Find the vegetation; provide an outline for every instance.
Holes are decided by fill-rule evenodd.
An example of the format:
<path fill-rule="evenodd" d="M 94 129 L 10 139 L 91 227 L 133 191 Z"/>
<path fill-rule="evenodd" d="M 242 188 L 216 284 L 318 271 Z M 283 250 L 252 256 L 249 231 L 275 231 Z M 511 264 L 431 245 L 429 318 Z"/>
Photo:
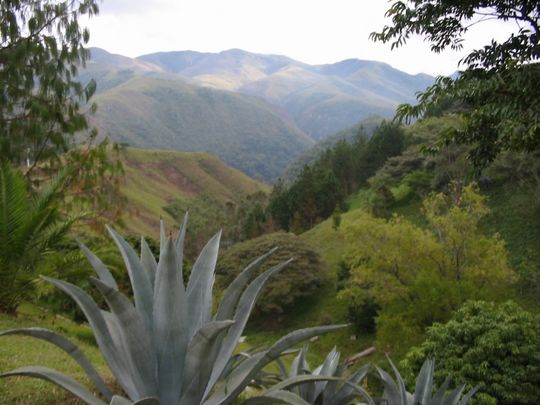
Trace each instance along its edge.
<path fill-rule="evenodd" d="M 259 317 L 262 316 L 272 323 L 277 321 L 285 314 L 295 307 L 300 301 L 314 295 L 326 278 L 326 268 L 318 254 L 295 234 L 280 232 L 265 235 L 236 245 L 224 252 L 217 269 L 217 283 L 222 288 L 229 284 L 249 262 L 253 256 L 259 256 L 276 247 L 278 248 L 266 261 L 257 273 L 261 274 L 268 269 L 289 258 L 295 258 L 278 277 L 269 280 L 258 301 L 255 308 Z"/>
<path fill-rule="evenodd" d="M 502 150 L 533 151 L 539 148 L 540 130 L 537 118 L 540 113 L 540 104 L 536 95 L 536 83 L 540 76 L 540 8 L 537 1 L 527 0 L 454 1 L 411 0 L 394 2 L 386 15 L 392 19 L 392 24 L 383 28 L 382 32 L 370 34 L 373 39 L 392 43 L 392 48 L 404 45 L 411 34 L 420 34 L 425 36 L 433 52 L 440 52 L 447 48 L 462 50 L 463 36 L 476 19 L 494 19 L 516 23 L 514 32 L 503 42 L 492 40 L 481 48 L 472 51 L 461 60 L 466 67 L 457 78 L 440 77 L 433 86 L 418 95 L 419 104 L 415 106 L 403 105 L 398 109 L 398 116 L 418 117 L 444 106 L 453 106 L 461 110 L 464 121 L 464 127 L 449 133 L 440 141 L 471 145 L 469 155 L 477 167 L 486 167 Z"/>
<path fill-rule="evenodd" d="M 418 347 L 412 349 L 402 363 L 402 368 L 408 377 L 414 375 L 424 360 L 430 357 L 436 358 L 438 366 L 434 376 L 439 384 L 447 374 L 456 384 L 466 384 L 467 388 L 477 386 L 481 389 L 474 399 L 474 404 L 536 404 L 540 396 L 540 344 L 538 338 L 540 331 L 538 316 L 525 311 L 518 305 L 510 301 L 500 304 L 472 300 L 459 309 L 447 324 L 434 324 L 428 331 L 426 340 Z"/>
<path fill-rule="evenodd" d="M 496 236 L 487 237 L 480 232 L 478 223 L 489 211 L 474 185 L 456 188 L 452 195 L 434 194 L 425 200 L 423 211 L 430 229 L 423 229 L 397 216 L 388 221 L 374 218 L 367 213 L 348 226 L 345 231 L 351 247 L 346 257 L 351 276 L 349 283 L 341 293 L 363 316 L 375 313 L 378 346 L 388 350 L 404 351 L 423 335 L 423 329 L 435 322 L 448 320 L 452 312 L 460 307 L 467 299 L 476 298 L 499 300 L 503 297 L 515 278 L 513 271 L 509 268 L 507 253 L 503 242 Z"/>
<path fill-rule="evenodd" d="M 164 404 L 192 404 L 206 400 L 210 403 L 225 404 L 237 397 L 258 371 L 292 345 L 341 326 L 318 327 L 296 331 L 285 336 L 268 349 L 261 352 L 233 370 L 228 370 L 229 361 L 244 328 L 256 298 L 267 279 L 282 269 L 288 262 L 275 266 L 249 283 L 251 276 L 265 256 L 254 261 L 229 286 L 214 316 L 212 316 L 212 286 L 219 245 L 220 233 L 213 237 L 204 248 L 194 265 L 186 287 L 182 275 L 183 247 L 187 222 L 187 215 L 175 241 L 167 236 L 162 225 L 160 259 L 158 263 L 143 240 L 140 258 L 127 242 L 111 229 L 109 231 L 123 257 L 132 283 L 135 305 L 120 291 L 113 276 L 100 260 L 82 244 L 81 248 L 94 268 L 99 278 L 92 278 L 92 282 L 109 306 L 111 312 L 101 311 L 93 299 L 77 286 L 56 279 L 44 278 L 72 297 L 85 313 L 101 351 L 121 387 L 131 400 L 136 401 L 152 397 Z M 100 393 L 108 400 L 114 399 L 112 392 L 83 354 L 72 342 L 50 330 L 27 328 L 2 332 L 6 334 L 22 334 L 45 340 L 64 350 L 81 365 Z M 44 379 L 55 383 L 88 403 L 95 404 L 103 403 L 86 388 L 71 378 L 54 370 L 41 367 L 23 367 L 1 375 L 0 377 L 25 375 Z M 224 374 L 229 376 L 228 382 L 214 389 Z"/>
<path fill-rule="evenodd" d="M 310 166 L 305 166 L 294 182 L 289 187 L 280 181 L 274 186 L 268 206 L 268 210 L 274 222 L 282 229 L 299 233 L 311 228 L 317 223 L 331 216 L 336 209 L 345 210 L 345 198 L 360 186 L 364 184 L 388 158 L 400 154 L 404 145 L 404 136 L 402 128 L 394 124 L 383 122 L 368 140 L 361 127 L 353 143 L 349 143 L 344 140 L 339 141 L 332 149 L 328 149 Z"/>
<path fill-rule="evenodd" d="M 0 312 L 15 313 L 20 302 L 34 293 L 33 282 L 39 273 L 46 255 L 61 245 L 74 219 L 64 219 L 58 210 L 59 196 L 58 192 L 63 180 L 62 176 L 58 177 L 45 188 L 39 192 L 32 192 L 21 172 L 8 163 L 0 163 L 0 237 L 3 248 L 0 252 Z"/>

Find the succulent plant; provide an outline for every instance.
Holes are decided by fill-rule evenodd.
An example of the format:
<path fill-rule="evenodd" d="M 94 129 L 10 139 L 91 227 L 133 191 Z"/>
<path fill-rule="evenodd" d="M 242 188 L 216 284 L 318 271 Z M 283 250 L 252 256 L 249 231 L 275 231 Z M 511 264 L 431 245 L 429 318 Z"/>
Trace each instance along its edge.
<path fill-rule="evenodd" d="M 393 380 L 391 376 L 379 367 L 375 367 L 384 386 L 383 400 L 385 404 L 392 405 L 466 405 L 471 398 L 476 394 L 477 388 L 463 395 L 465 385 L 460 386 L 448 393 L 450 378 L 447 378 L 434 394 L 433 378 L 434 376 L 434 360 L 428 359 L 424 362 L 417 378 L 414 394 L 407 392 L 404 381 L 396 367 L 390 359 L 388 360 L 394 372 L 397 382 Z"/>
<path fill-rule="evenodd" d="M 187 220 L 187 213 L 176 240 L 167 237 L 162 222 L 159 262 L 155 260 L 146 242 L 142 239 L 140 257 L 123 238 L 108 227 L 109 232 L 121 253 L 127 268 L 133 292 L 135 304 L 119 290 L 116 281 L 101 260 L 81 243 L 81 248 L 99 277 L 90 279 L 108 305 L 109 311 L 102 310 L 86 292 L 74 285 L 60 280 L 43 277 L 70 296 L 80 307 L 88 320 L 102 354 L 128 399 L 113 394 L 80 350 L 69 340 L 51 331 L 33 328 L 6 331 L 1 334 L 24 334 L 45 340 L 63 349 L 80 364 L 103 397 L 113 404 L 122 405 L 132 403 L 142 404 L 183 405 L 223 405 L 231 403 L 242 391 L 260 370 L 293 345 L 317 335 L 343 327 L 339 325 L 308 328 L 288 333 L 269 348 L 241 361 L 233 370 L 227 368 L 257 297 L 267 280 L 287 265 L 288 261 L 274 267 L 250 281 L 258 266 L 273 250 L 253 261 L 227 288 L 215 314 L 212 314 L 212 289 L 221 233 L 214 235 L 202 250 L 193 267 L 187 286 L 184 285 L 182 273 L 183 251 Z M 1 375 L 0 377 L 24 375 L 45 379 L 57 384 L 89 404 L 105 404 L 85 387 L 71 378 L 54 370 L 42 367 L 24 367 Z"/>
<path fill-rule="evenodd" d="M 286 387 L 290 391 L 296 393 L 306 404 L 333 405 L 349 404 L 353 399 L 361 397 L 369 404 L 375 404 L 370 396 L 359 384 L 366 376 L 369 370 L 369 365 L 365 365 L 345 379 L 344 372 L 349 366 L 348 362 L 339 363 L 340 354 L 335 347 L 328 354 L 322 364 L 312 370 L 307 361 L 307 344 L 293 360 L 288 372 L 281 359 L 277 360 L 281 376 L 283 381 L 270 387 L 264 395 L 271 395 L 278 388 Z"/>

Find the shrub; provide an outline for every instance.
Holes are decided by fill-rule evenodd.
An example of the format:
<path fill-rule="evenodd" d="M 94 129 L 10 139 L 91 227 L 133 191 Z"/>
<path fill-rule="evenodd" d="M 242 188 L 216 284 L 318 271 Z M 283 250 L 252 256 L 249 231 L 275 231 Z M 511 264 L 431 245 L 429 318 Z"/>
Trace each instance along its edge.
<path fill-rule="evenodd" d="M 540 317 L 525 311 L 518 305 L 510 301 L 500 305 L 481 301 L 470 301 L 459 310 L 447 324 L 434 324 L 429 330 L 426 341 L 409 352 L 401 365 L 409 381 L 417 372 L 426 358 L 433 357 L 437 360 L 437 370 L 434 377 L 439 384 L 447 374 L 458 384 L 466 384 L 468 388 L 479 386 L 480 390 L 475 399 L 474 404 L 540 404 Z"/>

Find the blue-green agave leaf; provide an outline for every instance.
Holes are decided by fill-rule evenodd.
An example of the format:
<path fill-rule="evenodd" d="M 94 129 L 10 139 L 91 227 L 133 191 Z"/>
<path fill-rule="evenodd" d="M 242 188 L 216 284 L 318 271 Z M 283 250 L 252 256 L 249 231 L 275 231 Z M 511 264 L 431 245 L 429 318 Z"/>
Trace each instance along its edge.
<path fill-rule="evenodd" d="M 145 323 L 148 330 L 152 330 L 153 296 L 152 286 L 147 272 L 143 267 L 138 256 L 132 247 L 118 234 L 111 228 L 107 226 L 107 229 L 115 242 L 124 260 L 131 283 L 137 310 L 141 315 Z"/>
<path fill-rule="evenodd" d="M 130 390 L 129 383 L 124 377 L 127 368 L 123 360 L 117 351 L 105 320 L 100 309 L 90 296 L 80 288 L 66 282 L 44 276 L 40 277 L 49 282 L 69 295 L 79 306 L 85 315 L 92 329 L 100 350 L 109 366 L 117 378 L 119 382 L 126 391 Z"/>
<path fill-rule="evenodd" d="M 212 303 L 212 292 L 215 276 L 215 268 L 217 260 L 221 235 L 221 231 L 212 237 L 201 251 L 193 267 L 186 290 L 188 306 L 190 310 L 188 313 L 188 323 L 189 339 L 207 322 L 211 319 Z"/>
<path fill-rule="evenodd" d="M 224 340 L 210 379 L 209 386 L 213 386 L 221 375 L 237 344 L 238 340 L 242 334 L 248 319 L 256 300 L 264 285 L 270 277 L 284 268 L 292 260 L 290 260 L 273 267 L 260 275 L 246 288 L 239 301 L 234 318 L 236 322 L 229 331 Z M 207 391 L 208 394 L 208 386 Z"/>
<path fill-rule="evenodd" d="M 385 399 L 390 403 L 396 403 L 394 404 L 405 403 L 405 404 L 408 402 L 401 402 L 402 400 L 398 387 L 394 381 L 390 376 L 390 375 L 383 370 L 377 366 L 375 367 L 382 381 L 384 386 L 384 390 L 383 397 Z"/>
<path fill-rule="evenodd" d="M 108 404 L 111 405 L 132 405 L 133 403 L 132 401 L 124 397 L 118 396 L 119 395 L 114 395 L 112 398 L 110 403 Z"/>
<path fill-rule="evenodd" d="M 114 278 L 108 269 L 100 259 L 87 247 L 81 242 L 77 241 L 78 244 L 81 250 L 88 260 L 94 269 L 100 280 L 104 283 L 117 290 L 118 290 L 118 286 Z"/>
<path fill-rule="evenodd" d="M 434 362 L 432 359 L 426 359 L 422 366 L 416 381 L 416 385 L 415 389 L 413 402 L 415 403 L 428 404 L 431 398 L 432 394 L 433 384 Z"/>
<path fill-rule="evenodd" d="M 160 400 L 157 398 L 153 397 L 149 397 L 138 400 L 134 402 L 130 400 L 120 396 L 115 395 L 109 405 L 162 405 Z"/>
<path fill-rule="evenodd" d="M 181 399 L 180 404 L 184 405 L 197 404 L 201 402 L 214 365 L 215 358 L 218 352 L 221 341 L 220 336 L 235 322 L 231 321 L 216 321 L 205 324 L 195 335 L 189 345 L 186 356 L 185 364 L 184 387 Z"/>
<path fill-rule="evenodd" d="M 275 247 L 270 251 L 251 262 L 235 279 L 227 288 L 224 293 L 216 315 L 216 320 L 224 320 L 229 319 L 233 316 L 236 306 L 241 295 L 252 276 L 257 271 L 264 260 L 279 248 Z"/>
<path fill-rule="evenodd" d="M 60 348 L 68 354 L 79 364 L 102 395 L 109 400 L 112 398 L 112 392 L 84 354 L 75 344 L 65 337 L 47 329 L 34 327 L 28 328 L 13 329 L 0 332 L 0 336 L 4 336 L 16 334 L 29 336 L 44 340 Z"/>
<path fill-rule="evenodd" d="M 155 351 L 149 331 L 145 328 L 145 323 L 128 298 L 118 291 L 111 288 L 97 279 L 91 278 L 92 282 L 101 293 L 105 299 L 116 319 L 125 347 L 127 355 L 125 361 L 130 369 L 130 373 L 138 388 L 139 394 L 144 397 L 156 396 L 157 392 L 155 377 L 156 373 L 155 355 Z"/>
<path fill-rule="evenodd" d="M 105 403 L 95 396 L 84 386 L 70 377 L 55 370 L 49 368 L 33 366 L 34 367 L 22 367 L 12 371 L 0 375 L 0 378 L 3 378 L 13 376 L 27 376 L 42 379 L 54 383 L 86 403 L 90 405 L 106 405 Z"/>
<path fill-rule="evenodd" d="M 459 404 L 459 400 L 465 388 L 465 385 L 460 385 L 462 386 L 459 386 L 454 390 L 446 397 L 445 398 L 442 404 L 443 405 L 457 405 Z"/>
<path fill-rule="evenodd" d="M 154 339 L 156 343 L 157 363 L 157 378 L 159 397 L 165 404 L 177 403 L 183 388 L 182 383 L 184 379 L 184 367 L 186 352 L 189 341 L 187 330 L 188 308 L 182 277 L 174 246 L 171 238 L 167 238 L 164 246 L 161 251 L 155 281 L 153 324 L 154 328 Z"/>
<path fill-rule="evenodd" d="M 397 368 L 388 356 L 387 355 L 387 360 L 388 360 L 393 370 L 395 375 L 398 382 L 399 391 L 400 399 L 401 403 L 406 404 L 408 403 L 407 398 L 407 392 L 405 384 Z"/>
<path fill-rule="evenodd" d="M 207 405 L 223 405 L 228 404 L 238 396 L 240 392 L 244 389 L 260 370 L 261 370 L 268 364 L 280 356 L 282 352 L 295 345 L 312 337 L 340 329 L 349 325 L 330 325 L 303 329 L 292 332 L 284 336 L 272 345 L 269 349 L 256 354 L 243 362 L 234 370 L 230 374 L 227 383 L 222 385 L 204 404 Z"/>
<path fill-rule="evenodd" d="M 155 281 L 155 276 L 157 269 L 157 263 L 155 258 L 144 237 L 141 237 L 141 251 L 140 260 L 142 265 L 146 271 L 148 275 L 152 289 L 153 289 Z"/>
<path fill-rule="evenodd" d="M 431 403 L 436 404 L 442 404 L 445 395 L 447 391 L 451 381 L 450 377 L 447 377 L 443 383 L 436 392 L 432 399 L 431 398 Z"/>
<path fill-rule="evenodd" d="M 188 220 L 189 216 L 187 210 L 185 214 L 185 215 L 177 236 L 175 243 L 176 250 L 179 264 L 182 264 L 184 256 L 184 243 L 187 227 Z"/>
<path fill-rule="evenodd" d="M 357 389 L 364 390 L 357 385 L 366 377 L 369 371 L 369 365 L 365 365 L 353 374 L 347 379 L 347 383 L 342 385 L 340 389 L 335 394 L 331 396 L 327 394 L 325 398 L 329 398 L 329 405 L 336 405 L 349 403 L 356 395 L 359 390 Z M 327 383 L 331 385 L 331 382 Z M 357 387 L 356 389 L 353 387 Z"/>
<path fill-rule="evenodd" d="M 478 392 L 479 388 L 480 387 L 475 387 L 464 396 L 462 398 L 459 402 L 459 405 L 467 405 L 467 404 L 474 395 Z"/>

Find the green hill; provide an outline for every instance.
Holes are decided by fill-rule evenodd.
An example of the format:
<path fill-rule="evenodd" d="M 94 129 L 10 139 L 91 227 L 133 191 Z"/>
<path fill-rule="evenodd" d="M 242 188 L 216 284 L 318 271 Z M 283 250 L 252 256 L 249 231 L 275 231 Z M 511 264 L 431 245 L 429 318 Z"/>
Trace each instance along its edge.
<path fill-rule="evenodd" d="M 100 106 L 93 120 L 102 135 L 110 136 L 113 140 L 137 147 L 201 152 L 205 151 L 216 155 L 230 165 L 248 174 L 268 181 L 277 177 L 288 163 L 314 142 L 294 126 L 283 119 L 280 112 L 263 100 L 234 93 L 191 85 L 183 82 L 157 79 L 140 76 L 136 76 L 123 83 L 97 95 L 94 100 Z"/>
<path fill-rule="evenodd" d="M 244 198 L 254 193 L 269 191 L 267 186 L 250 178 L 238 170 L 231 168 L 214 156 L 206 153 L 195 153 L 127 148 L 123 158 L 125 176 L 122 192 L 127 198 L 130 215 L 126 218 L 127 232 L 138 235 L 147 235 L 157 238 L 159 234 L 159 217 L 163 218 L 169 226 L 177 225 L 177 221 L 166 209 L 172 202 L 182 202 L 185 206 L 194 208 L 200 204 L 211 205 L 213 209 L 224 208 L 227 204 L 235 206 Z M 190 209 L 191 222 L 197 222 L 204 213 L 196 209 Z M 220 224 L 214 224 L 214 232 L 219 229 Z"/>

